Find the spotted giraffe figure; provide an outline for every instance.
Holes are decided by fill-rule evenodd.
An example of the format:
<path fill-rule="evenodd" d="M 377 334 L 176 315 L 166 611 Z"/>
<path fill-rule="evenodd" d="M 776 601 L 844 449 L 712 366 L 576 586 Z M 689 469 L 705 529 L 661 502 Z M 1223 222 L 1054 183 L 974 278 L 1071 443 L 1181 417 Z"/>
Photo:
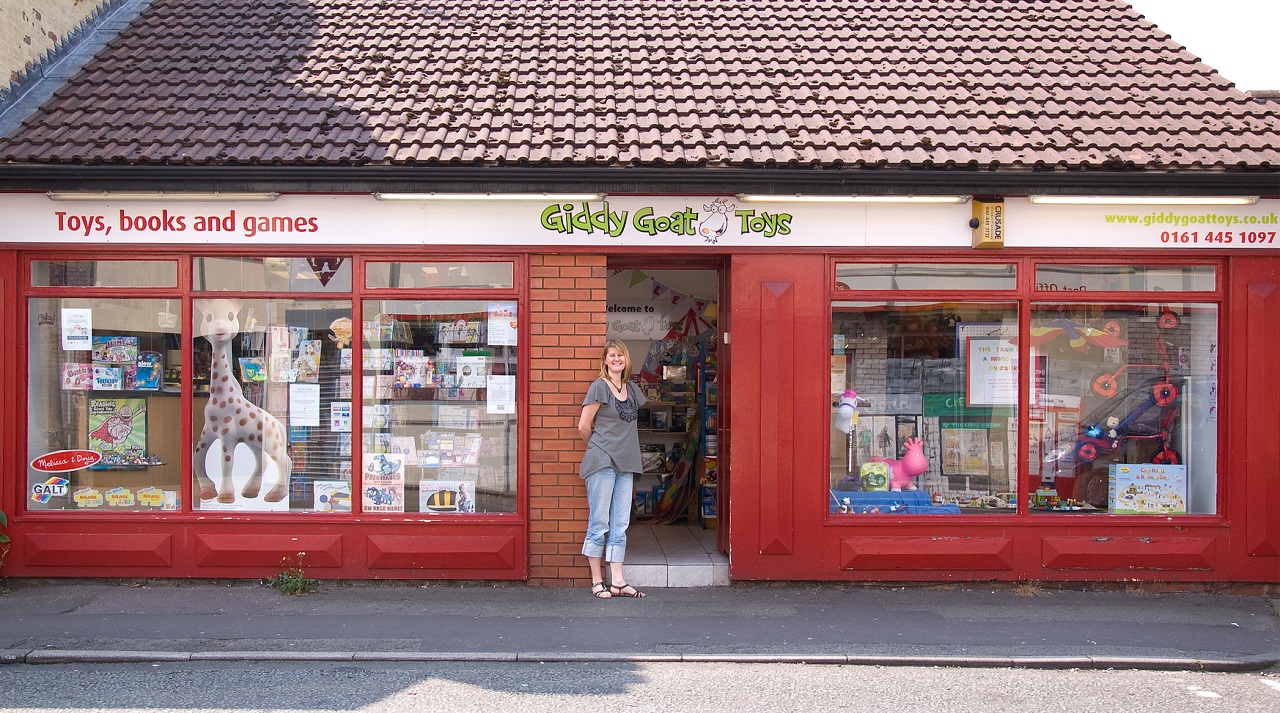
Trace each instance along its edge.
<path fill-rule="evenodd" d="M 206 405 L 203 426 L 193 457 L 193 470 L 199 483 L 199 499 L 231 503 L 236 499 L 232 477 L 234 456 L 237 444 L 244 443 L 254 456 L 254 469 L 240 494 L 247 498 L 257 497 L 262 483 L 262 458 L 264 451 L 276 465 L 277 481 L 265 497 L 266 502 L 279 502 L 287 496 L 292 463 L 287 450 L 287 431 L 283 424 L 270 413 L 246 399 L 233 372 L 230 344 L 239 332 L 239 303 L 225 299 L 196 300 L 196 307 L 200 315 L 199 333 L 212 344 L 209 399 Z M 221 487 L 216 486 L 207 474 L 205 466 L 206 455 L 216 441 L 222 450 L 222 472 Z"/>

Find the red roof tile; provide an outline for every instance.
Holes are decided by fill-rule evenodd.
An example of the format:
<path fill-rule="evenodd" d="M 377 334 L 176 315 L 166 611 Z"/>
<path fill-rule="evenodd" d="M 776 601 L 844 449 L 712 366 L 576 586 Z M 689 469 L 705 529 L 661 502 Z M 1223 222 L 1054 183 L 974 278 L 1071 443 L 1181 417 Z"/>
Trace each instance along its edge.
<path fill-rule="evenodd" d="M 145 164 L 555 164 L 757 166 L 1080 168 L 1128 164 L 1165 169 L 1280 168 L 1280 119 L 1272 104 L 1252 100 L 1127 6 L 1117 0 L 834 0 L 702 0 L 543 1 L 279 0 L 155 0 L 141 16 L 0 145 L 0 160 L 30 163 Z"/>

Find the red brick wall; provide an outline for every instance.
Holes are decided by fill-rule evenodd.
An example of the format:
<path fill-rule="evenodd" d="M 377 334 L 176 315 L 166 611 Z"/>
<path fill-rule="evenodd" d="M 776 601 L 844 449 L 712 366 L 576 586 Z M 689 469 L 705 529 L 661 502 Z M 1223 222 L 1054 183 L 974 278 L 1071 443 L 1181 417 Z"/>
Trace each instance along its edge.
<path fill-rule="evenodd" d="M 587 519 L 586 491 L 577 472 L 583 448 L 577 429 L 583 393 L 598 373 L 600 352 L 605 340 L 606 260 L 603 255 L 536 255 L 531 258 L 531 292 L 528 312 L 531 325 L 530 432 L 530 584 L 548 586 L 586 585 L 591 580 L 581 550 Z"/>

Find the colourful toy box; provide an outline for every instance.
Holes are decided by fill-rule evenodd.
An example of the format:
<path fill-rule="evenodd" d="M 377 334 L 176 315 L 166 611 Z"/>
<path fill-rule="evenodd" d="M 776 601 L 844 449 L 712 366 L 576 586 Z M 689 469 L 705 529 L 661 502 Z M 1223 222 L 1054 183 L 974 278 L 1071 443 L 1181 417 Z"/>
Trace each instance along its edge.
<path fill-rule="evenodd" d="M 1146 463 L 1121 463 L 1109 465 L 1109 504 L 1111 513 L 1134 514 L 1186 514 L 1187 473 L 1185 465 L 1165 465 Z"/>

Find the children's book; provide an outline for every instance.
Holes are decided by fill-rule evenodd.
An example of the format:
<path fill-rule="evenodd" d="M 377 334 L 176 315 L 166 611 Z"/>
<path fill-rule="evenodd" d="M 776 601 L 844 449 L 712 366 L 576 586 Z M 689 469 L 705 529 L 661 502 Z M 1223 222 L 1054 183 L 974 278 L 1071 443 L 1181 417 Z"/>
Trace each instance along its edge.
<path fill-rule="evenodd" d="M 104 456 L 95 469 L 116 466 L 145 464 L 147 435 L 146 422 L 146 400 L 141 398 L 89 398 L 87 446 Z"/>
<path fill-rule="evenodd" d="M 390 436 L 389 441 L 388 452 L 390 453 L 403 455 L 407 463 L 417 463 L 417 456 L 416 439 L 411 436 Z"/>
<path fill-rule="evenodd" d="M 467 433 L 463 442 L 461 463 L 465 465 L 478 465 L 481 450 L 482 438 L 481 434 L 477 433 Z"/>
<path fill-rule="evenodd" d="M 267 369 L 264 357 L 240 357 L 239 362 L 241 374 L 241 381 L 246 382 L 263 382 L 267 380 Z"/>
<path fill-rule="evenodd" d="M 419 482 L 419 512 L 448 513 L 475 513 L 475 482 L 462 480 L 434 481 L 423 480 Z"/>
<path fill-rule="evenodd" d="M 380 371 L 386 371 L 392 368 L 393 359 L 392 354 L 393 350 L 385 348 L 372 348 L 363 350 L 363 365 L 365 370 Z"/>
<path fill-rule="evenodd" d="M 399 388 L 421 388 L 431 385 L 431 360 L 422 350 L 395 350 L 395 386 Z"/>
<path fill-rule="evenodd" d="M 488 368 L 488 362 L 487 357 L 479 356 L 463 356 L 458 358 L 456 366 L 456 373 L 458 377 L 458 388 L 486 388 L 486 379 Z"/>
<path fill-rule="evenodd" d="M 297 374 L 293 381 L 303 383 L 318 383 L 322 342 L 318 340 L 302 340 L 299 344 L 298 355 L 293 361 L 293 368 Z"/>
<path fill-rule="evenodd" d="M 273 352 L 270 358 L 270 381 L 278 383 L 288 383 L 294 380 L 295 373 L 292 368 L 291 359 L 289 353 L 287 352 Z"/>
<path fill-rule="evenodd" d="M 421 448 L 418 453 L 418 465 L 425 467 L 439 467 L 441 464 L 440 438 L 441 434 L 436 431 L 429 431 L 421 435 Z"/>
<path fill-rule="evenodd" d="M 318 480 L 313 483 L 313 510 L 321 512 L 351 512 L 351 483 L 342 481 L 324 481 Z"/>

